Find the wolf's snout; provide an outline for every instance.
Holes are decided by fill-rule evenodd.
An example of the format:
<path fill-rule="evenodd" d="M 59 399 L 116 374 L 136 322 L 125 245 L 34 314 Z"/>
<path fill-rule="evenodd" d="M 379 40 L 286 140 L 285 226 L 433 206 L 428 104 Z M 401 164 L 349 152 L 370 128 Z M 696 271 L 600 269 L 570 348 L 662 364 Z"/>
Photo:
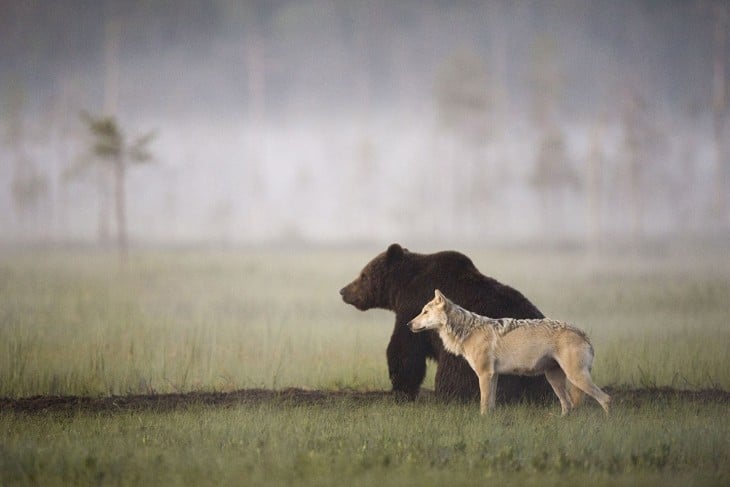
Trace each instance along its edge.
<path fill-rule="evenodd" d="M 339 294 L 343 297 L 344 297 L 346 288 L 344 287 L 339 290 Z"/>

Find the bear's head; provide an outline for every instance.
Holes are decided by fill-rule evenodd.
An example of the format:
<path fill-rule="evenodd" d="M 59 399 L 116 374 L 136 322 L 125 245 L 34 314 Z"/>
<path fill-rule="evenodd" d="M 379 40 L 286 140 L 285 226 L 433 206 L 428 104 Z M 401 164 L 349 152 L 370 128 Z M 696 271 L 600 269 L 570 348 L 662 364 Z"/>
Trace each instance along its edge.
<path fill-rule="evenodd" d="M 390 309 L 390 298 L 393 275 L 403 261 L 408 251 L 395 242 L 384 252 L 380 253 L 367 264 L 356 279 L 339 291 L 343 301 L 354 306 L 362 311 L 374 308 Z"/>

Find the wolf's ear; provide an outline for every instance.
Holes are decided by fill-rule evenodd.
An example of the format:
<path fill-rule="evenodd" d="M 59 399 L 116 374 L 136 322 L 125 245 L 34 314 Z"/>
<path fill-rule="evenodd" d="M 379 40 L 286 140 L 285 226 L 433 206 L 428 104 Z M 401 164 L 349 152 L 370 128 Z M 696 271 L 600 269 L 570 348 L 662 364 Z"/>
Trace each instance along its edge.
<path fill-rule="evenodd" d="M 441 304 L 445 302 L 445 296 L 437 289 L 435 289 L 434 296 L 435 294 L 436 302 L 437 304 Z"/>
<path fill-rule="evenodd" d="M 386 252 L 386 260 L 389 264 L 398 260 L 402 257 L 404 253 L 404 249 L 397 243 L 392 243 L 388 248 Z"/>

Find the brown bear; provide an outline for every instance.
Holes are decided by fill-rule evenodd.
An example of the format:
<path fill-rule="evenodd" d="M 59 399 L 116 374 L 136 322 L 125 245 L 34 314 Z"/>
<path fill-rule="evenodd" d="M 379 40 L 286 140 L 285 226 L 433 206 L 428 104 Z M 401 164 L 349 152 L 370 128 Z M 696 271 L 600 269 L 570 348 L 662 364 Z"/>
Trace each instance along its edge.
<path fill-rule="evenodd" d="M 480 397 L 477 377 L 464 359 L 446 351 L 437 333 L 433 332 L 414 334 L 406 326 L 409 321 L 420 313 L 424 305 L 433 297 L 435 289 L 439 289 L 459 305 L 476 313 L 494 318 L 544 318 L 543 314 L 525 297 L 516 290 L 480 273 L 468 257 L 456 251 L 445 251 L 432 254 L 420 254 L 408 251 L 397 244 L 392 244 L 368 263 L 357 278 L 340 291 L 343 301 L 362 311 L 379 307 L 396 313 L 395 325 L 387 350 L 388 369 L 393 391 L 412 400 L 416 398 L 425 375 L 427 357 L 438 362 L 435 380 L 436 396 L 447 399 L 472 400 Z M 500 375 L 497 402 L 511 402 L 523 399 L 542 401 L 551 396 L 551 390 L 544 377 L 527 377 Z"/>

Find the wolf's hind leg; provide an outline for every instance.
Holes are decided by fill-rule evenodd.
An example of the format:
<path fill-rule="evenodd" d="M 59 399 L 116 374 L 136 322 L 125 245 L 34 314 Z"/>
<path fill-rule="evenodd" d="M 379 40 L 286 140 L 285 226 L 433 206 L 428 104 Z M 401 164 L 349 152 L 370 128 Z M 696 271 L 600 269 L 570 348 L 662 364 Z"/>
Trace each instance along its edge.
<path fill-rule="evenodd" d="M 566 373 L 568 379 L 572 384 L 580 389 L 584 392 L 592 397 L 599 403 L 607 414 L 609 411 L 609 404 L 611 399 L 609 395 L 604 392 L 597 386 L 593 382 L 587 367 L 579 371 Z"/>
<path fill-rule="evenodd" d="M 556 366 L 556 367 L 549 369 L 545 371 L 545 376 L 559 400 L 561 405 L 562 415 L 566 415 L 573 407 L 573 404 L 571 398 L 568 394 L 567 387 L 568 385 L 565 373 L 563 371 L 560 367 Z"/>
<path fill-rule="evenodd" d="M 566 385 L 573 409 L 579 406 L 583 400 L 584 394 L 582 390 L 571 383 L 567 380 Z"/>

